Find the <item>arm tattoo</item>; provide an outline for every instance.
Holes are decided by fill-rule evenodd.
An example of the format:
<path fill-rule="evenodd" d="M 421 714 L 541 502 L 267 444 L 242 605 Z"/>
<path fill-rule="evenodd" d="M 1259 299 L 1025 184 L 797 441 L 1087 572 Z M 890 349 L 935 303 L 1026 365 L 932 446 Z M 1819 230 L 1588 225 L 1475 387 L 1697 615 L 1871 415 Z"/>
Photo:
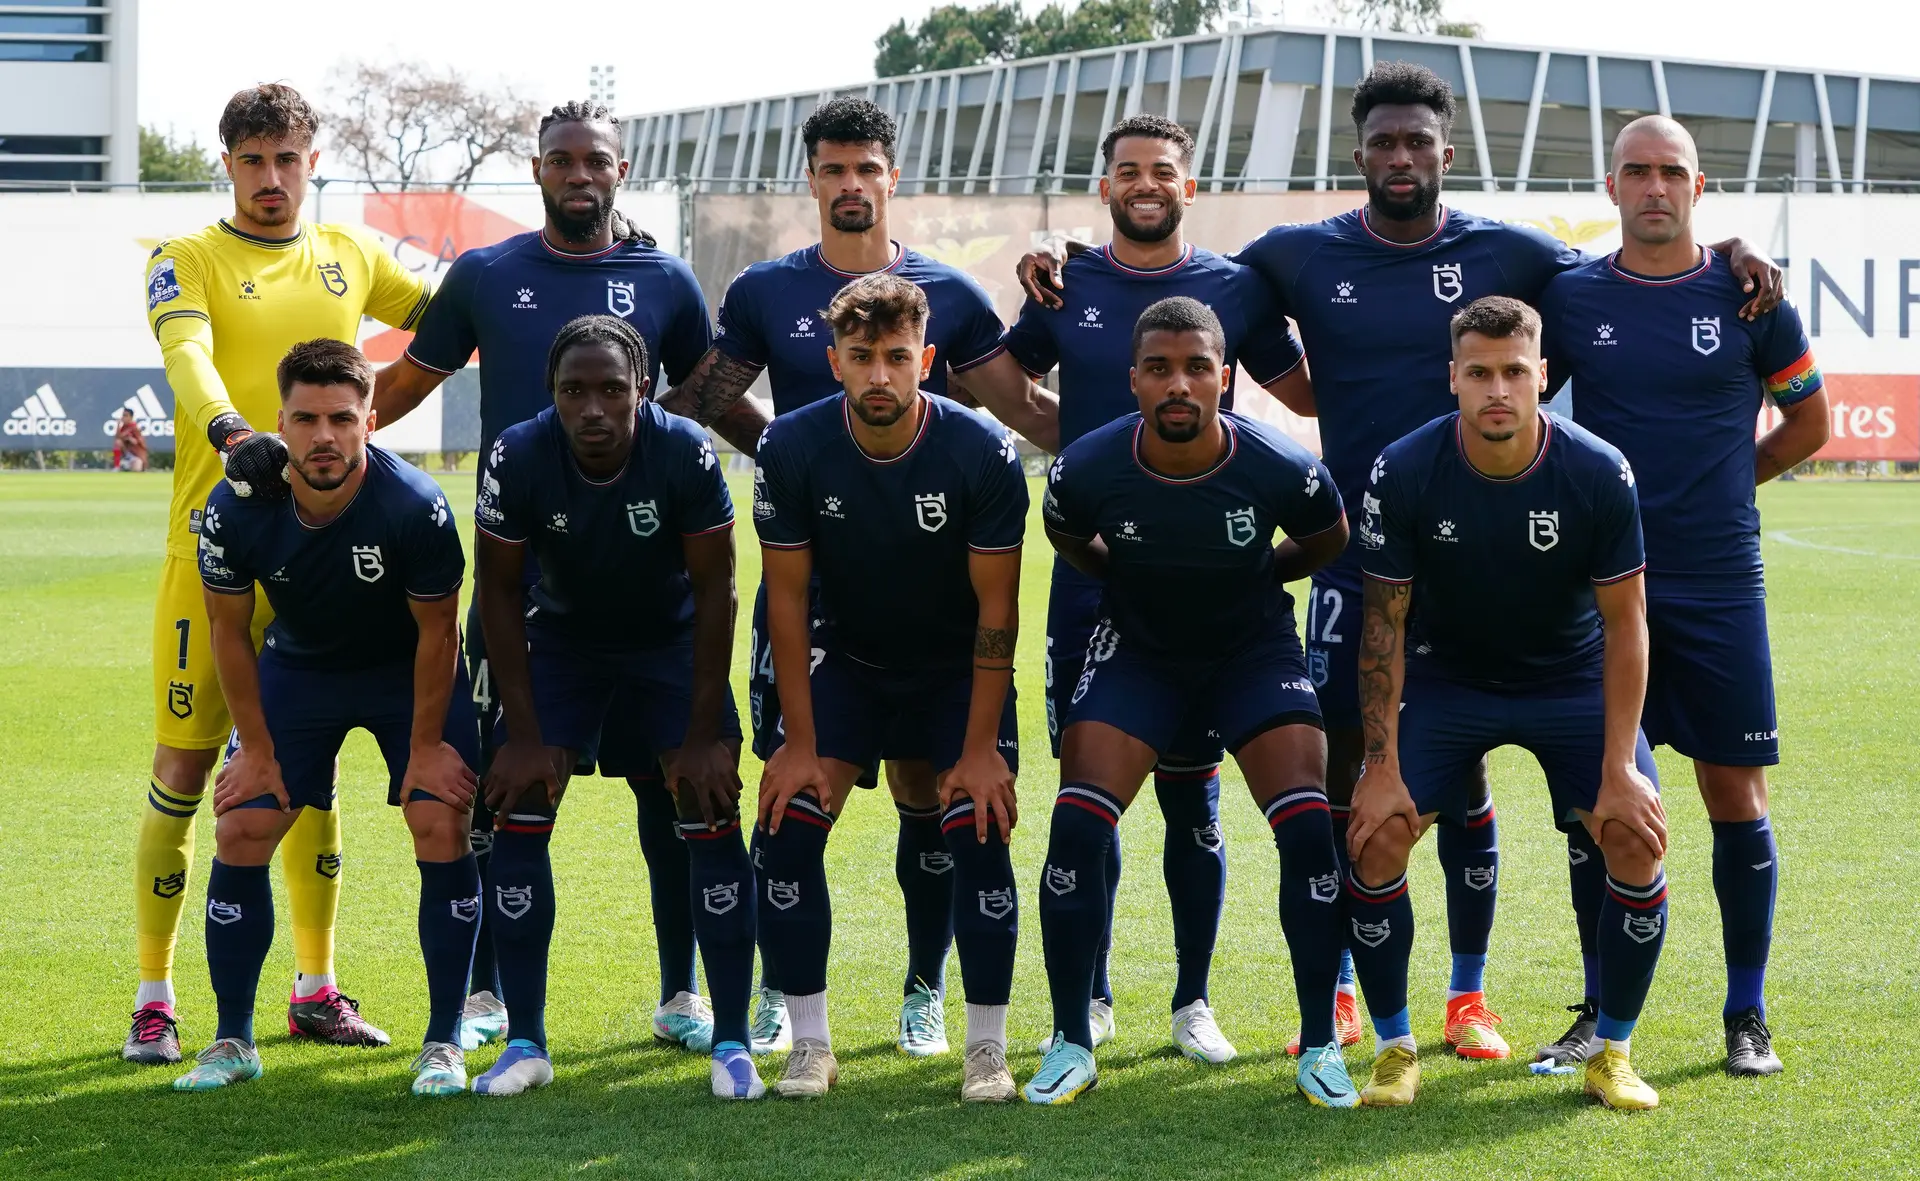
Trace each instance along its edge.
<path fill-rule="evenodd" d="M 711 425 L 738 401 L 759 376 L 762 367 L 735 359 L 717 348 L 710 348 L 686 379 L 659 399 L 661 405 L 670 412 L 691 418 L 702 425 Z"/>
<path fill-rule="evenodd" d="M 1398 703 L 1394 701 L 1394 662 L 1402 643 L 1401 630 L 1410 597 L 1411 585 L 1399 585 L 1368 579 L 1365 586 L 1362 643 L 1359 659 L 1359 690 L 1367 763 L 1376 763 L 1385 761 L 1390 717 Z"/>
<path fill-rule="evenodd" d="M 978 661 L 1010 661 L 1014 652 L 1014 630 L 977 626 L 974 650 L 976 667 L 1005 668 L 1011 665 L 979 665 Z"/>

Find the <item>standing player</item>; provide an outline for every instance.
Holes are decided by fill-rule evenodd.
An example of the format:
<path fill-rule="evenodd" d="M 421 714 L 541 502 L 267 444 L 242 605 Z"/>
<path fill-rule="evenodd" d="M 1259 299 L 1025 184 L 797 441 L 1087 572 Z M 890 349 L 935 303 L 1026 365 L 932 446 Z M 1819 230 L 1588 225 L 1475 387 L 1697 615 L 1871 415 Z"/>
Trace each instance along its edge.
<path fill-rule="evenodd" d="M 1395 1107 L 1415 1100 L 1420 1073 L 1405 999 L 1414 920 L 1405 872 L 1413 845 L 1438 814 L 1463 819 L 1470 805 L 1465 772 L 1498 746 L 1513 744 L 1533 752 L 1545 773 L 1558 827 L 1588 826 L 1605 858 L 1607 880 L 1599 940 L 1599 1051 L 1587 1061 L 1585 1090 L 1613 1108 L 1641 1110 L 1657 1106 L 1658 1096 L 1630 1068 L 1629 1044 L 1666 932 L 1665 827 L 1650 749 L 1638 727 L 1647 674 L 1644 559 L 1632 468 L 1618 451 L 1584 430 L 1538 410 L 1548 377 L 1539 355 L 1539 316 L 1516 300 L 1492 296 L 1472 303 L 1455 318 L 1452 379 L 1461 407 L 1388 446 L 1372 466 L 1358 536 L 1366 571 L 1364 644 L 1359 673 L 1367 752 L 1350 822 L 1349 942 L 1371 1010 L 1379 1048 L 1362 1103 Z"/>
<path fill-rule="evenodd" d="M 647 344 L 648 380 L 680 381 L 707 350 L 712 336 L 707 307 L 689 266 L 617 215 L 613 201 L 630 163 L 621 158 L 620 125 L 604 106 L 576 101 L 555 107 L 541 120 L 532 171 L 546 209 L 544 227 L 461 255 L 451 267 L 403 358 L 380 373 L 374 405 L 388 424 L 412 409 L 479 350 L 481 454 L 490 456 L 495 438 L 551 405 L 545 366 L 557 331 L 576 317 L 604 312 L 624 319 Z M 601 775 L 626 778 L 636 798 L 640 846 L 648 869 L 661 982 L 652 1022 L 656 1036 L 704 1052 L 710 1048 L 712 1017 L 694 979 L 694 922 L 687 895 L 688 849 L 677 837 L 674 801 L 659 779 L 657 754 L 639 747 L 632 727 L 619 727 L 582 749 L 590 774 L 596 757 Z M 489 917 L 483 929 L 463 1033 L 469 1048 L 505 1034 Z M 466 627 L 467 660 L 483 717 L 482 759 L 490 758 L 497 701 L 480 619 L 484 604 L 476 592 Z M 483 804 L 475 809 L 475 841 L 486 873 L 494 818 Z M 539 568 L 529 559 L 524 584 L 537 582 Z"/>
<path fill-rule="evenodd" d="M 1781 1069 L 1765 1018 L 1763 988 L 1779 874 L 1778 851 L 1769 818 L 1766 769 L 1779 757 L 1754 487 L 1810 458 L 1827 440 L 1828 400 L 1796 310 L 1787 303 L 1748 322 L 1737 314 L 1743 296 L 1725 257 L 1696 245 L 1690 220 L 1705 183 L 1691 135 L 1673 120 L 1650 115 L 1626 126 L 1615 142 L 1608 190 L 1621 211 L 1623 249 L 1609 258 L 1591 260 L 1551 282 L 1541 304 L 1551 380 L 1573 379 L 1575 421 L 1618 445 L 1634 465 L 1647 535 L 1647 611 L 1652 653 L 1644 723 L 1650 742 L 1668 744 L 1691 759 L 1713 831 L 1713 880 L 1721 914 L 1728 983 L 1723 1013 L 1730 1075 L 1773 1074 Z M 1595 928 L 1604 893 L 1592 846 L 1583 829 L 1568 831 L 1575 901 L 1589 978 L 1577 1023 L 1561 1043 L 1541 1048 L 1541 1056 L 1577 1061 L 1590 1049 L 1596 999 Z M 1765 392 L 1784 419 L 1756 445 L 1753 426 Z"/>
<path fill-rule="evenodd" d="M 421 877 L 418 930 L 426 967 L 430 1012 L 413 1093 L 440 1097 L 465 1090 L 464 1059 L 455 1039 L 477 928 L 481 881 L 466 835 L 475 782 L 476 726 L 458 656 L 458 600 L 465 564 L 452 514 L 436 483 L 392 453 L 369 445 L 373 372 L 357 348 L 336 339 L 297 344 L 279 363 L 280 423 L 292 474 L 290 498 L 241 497 L 231 486 L 215 486 L 200 524 L 199 551 L 219 679 L 233 715 L 238 745 L 215 782 L 216 852 L 208 884 L 206 951 L 220 1018 L 217 1036 L 175 1089 L 209 1090 L 256 1078 L 262 1072 L 252 1030 L 255 992 L 275 931 L 268 861 L 303 812 L 334 808 L 334 768 L 341 744 L 352 728 L 371 731 L 389 768 L 388 803 L 403 807 Z M 252 633 L 257 582 L 276 613 L 257 656 Z"/>
<path fill-rule="evenodd" d="M 1259 274 L 1185 242 L 1180 224 L 1198 189 L 1191 174 L 1194 139 L 1178 124 L 1157 115 L 1135 115 L 1116 124 L 1103 140 L 1101 193 L 1115 228 L 1111 243 L 1071 258 L 1064 267 L 1074 293 L 1074 308 L 1051 310 L 1029 299 L 1006 339 L 1007 352 L 1036 380 L 1059 366 L 1061 407 L 1059 441 L 1063 447 L 1135 409 L 1127 390 L 1130 355 L 1118 350 L 1116 336 L 1129 330 L 1149 304 L 1174 295 L 1188 295 L 1218 310 L 1225 333 L 1223 365 L 1237 373 L 1243 361 L 1250 374 L 1284 403 L 1310 415 L 1313 399 L 1298 347 Z M 1166 822 L 1163 870 L 1171 906 L 1178 973 L 1172 999 L 1172 1037 L 1183 1053 L 1197 1060 L 1221 1064 L 1235 1055 L 1207 1002 L 1207 980 L 1224 901 L 1226 864 L 1219 819 L 1219 742 L 1200 731 L 1174 737 L 1167 761 L 1155 767 L 1155 794 Z M 1099 619 L 1101 586 L 1056 556 L 1048 607 L 1047 713 L 1050 738 L 1057 758 L 1069 695 L 1077 683 L 1087 642 Z M 1096 1046 L 1111 1038 L 1114 1024 L 1104 945 L 1094 971 L 1092 1022 Z M 1111 843 L 1106 886 L 1116 892 L 1121 871 L 1118 837 Z"/>
<path fill-rule="evenodd" d="M 147 308 L 176 400 L 175 463 L 166 561 L 161 574 L 153 632 L 157 746 L 136 852 L 136 922 L 141 985 L 123 1058 L 148 1064 L 179 1061 L 170 968 L 192 854 L 193 820 L 231 721 L 215 672 L 195 550 L 201 511 L 224 469 L 237 491 L 284 497 L 287 448 L 265 429 L 279 406 L 273 368 L 295 342 L 321 337 L 354 342 L 363 314 L 400 329 L 412 327 L 429 298 L 426 286 L 400 267 L 373 236 L 357 228 L 302 223 L 299 212 L 319 153 L 312 146 L 318 122 L 306 101 L 287 85 L 269 84 L 237 92 L 221 116 L 222 158 L 234 187 L 234 216 L 155 248 L 147 272 Z M 333 981 L 333 931 L 343 862 L 337 809 L 306 809 L 287 837 L 283 862 L 292 917 L 296 978 L 288 1012 L 291 1033 L 343 1044 L 387 1044 L 387 1035 L 367 1024 Z M 253 625 L 256 642 L 271 615 L 263 601 Z"/>
<path fill-rule="evenodd" d="M 824 866 L 825 843 L 851 787 L 886 758 L 900 789 L 939 808 L 938 831 L 952 880 L 949 927 L 957 937 L 966 992 L 967 1023 L 962 1098 L 1003 1103 L 1015 1094 L 1006 1059 L 1006 1025 L 1017 933 L 1017 898 L 1008 847 L 1017 815 L 1013 783 L 1018 751 L 1011 669 L 1018 623 L 1019 563 L 1029 497 L 1011 434 L 952 401 L 920 390 L 938 356 L 925 339 L 930 303 L 921 287 L 895 274 L 857 279 L 834 296 L 824 313 L 835 343 L 829 357 L 845 393 L 783 415 L 769 428 L 759 447 L 754 515 L 763 548 L 771 650 L 785 722 L 785 743 L 769 758 L 760 791 L 754 862 L 759 866 L 761 941 L 770 985 L 783 993 L 793 1021 L 793 1052 L 776 1090 L 784 1096 L 821 1096 L 838 1079 L 826 1011 L 826 969 L 832 922 Z M 818 574 L 817 609 L 809 585 Z"/>
<path fill-rule="evenodd" d="M 556 912 L 548 842 L 574 761 L 609 725 L 641 730 L 675 794 L 693 876 L 679 890 L 703 902 L 693 913 L 716 1005 L 712 1076 L 716 1096 L 751 1099 L 765 1093 L 747 1050 L 754 932 L 752 871 L 737 821 L 739 724 L 727 682 L 734 622 L 732 506 L 710 442 L 698 427 L 647 402 L 649 359 L 643 338 L 622 318 L 594 314 L 566 324 L 552 343 L 546 376 L 552 407 L 501 434 L 489 454 L 476 511 L 483 618 L 504 713 L 504 736 L 485 780 L 497 830 L 488 885 L 496 915 L 492 925 L 513 1039 L 494 1067 L 474 1081 L 475 1092 L 509 1096 L 552 1080 L 544 1023 L 548 951 Z M 523 611 L 521 580 L 529 550 L 542 571 Z"/>
<path fill-rule="evenodd" d="M 1333 1028 L 1339 958 L 1338 861 L 1324 785 L 1325 743 L 1285 583 L 1306 576 L 1341 552 L 1348 534 L 1338 491 L 1319 463 L 1295 443 L 1255 422 L 1218 409 L 1231 380 L 1223 324 L 1207 306 L 1190 297 L 1171 297 L 1147 307 L 1132 331 L 1132 383 L 1139 410 L 1099 428 L 1067 448 L 1051 468 L 1044 512 L 1048 537 L 1060 554 L 1104 588 L 1099 619 L 1069 703 L 1040 906 L 1056 1033 L 1040 1069 L 1024 1090 L 1031 1103 L 1066 1104 L 1097 1083 L 1088 997 L 1100 935 L 1110 921 L 1109 850 L 1120 816 L 1179 735 L 1195 734 L 1232 752 L 1272 829 L 1281 860 L 1280 913 L 1292 960 L 1304 1049 L 1296 1085 L 1314 1104 L 1344 1107 L 1355 1103 Z"/>
<path fill-rule="evenodd" d="M 1057 401 L 1030 381 L 1001 347 L 1002 326 L 981 286 L 961 271 L 909 250 L 890 238 L 887 209 L 898 180 L 895 122 L 885 111 L 865 99 L 841 98 L 822 105 L 802 124 L 810 188 L 818 203 L 821 241 L 794 253 L 747 267 L 730 284 L 719 314 L 719 338 L 688 379 L 661 399 L 666 408 L 715 427 L 750 456 L 768 419 L 746 391 L 764 370 L 769 377 L 776 417 L 843 392 L 829 359 L 831 334 L 821 312 L 850 280 L 869 273 L 895 274 L 921 286 L 928 304 L 927 343 L 935 349 L 926 391 L 945 395 L 951 377 L 1007 424 L 1046 450 L 1057 449 Z M 909 959 L 900 1022 L 900 1046 L 911 1054 L 939 1053 L 947 1049 L 941 1000 L 954 887 L 930 782 L 917 791 L 892 773 L 888 778 L 900 817 L 895 872 L 905 898 Z M 756 755 L 767 758 L 780 741 L 780 712 L 763 587 L 755 599 L 750 650 L 749 691 Z M 779 996 L 763 991 L 755 1044 L 764 1050 L 787 1044 Z"/>

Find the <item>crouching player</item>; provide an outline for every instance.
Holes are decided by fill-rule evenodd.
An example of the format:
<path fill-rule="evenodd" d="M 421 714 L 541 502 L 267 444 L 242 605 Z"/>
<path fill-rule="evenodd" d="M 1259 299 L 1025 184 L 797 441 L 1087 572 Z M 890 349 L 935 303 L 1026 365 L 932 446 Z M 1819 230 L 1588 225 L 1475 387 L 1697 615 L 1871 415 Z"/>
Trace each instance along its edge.
<path fill-rule="evenodd" d="M 465 560 L 448 505 L 436 484 L 394 454 L 369 444 L 373 372 L 358 349 L 336 340 L 318 339 L 294 346 L 278 364 L 279 424 L 292 474 L 290 499 L 241 498 L 224 482 L 214 488 L 201 523 L 199 553 L 215 662 L 239 742 L 214 783 L 217 851 L 209 879 L 205 941 L 219 1021 L 216 1039 L 174 1087 L 193 1092 L 257 1078 L 263 1069 L 252 1038 L 255 993 L 276 925 L 268 866 L 277 846 L 305 808 L 332 809 L 335 758 L 349 730 L 372 732 L 389 768 L 388 803 L 403 806 L 421 877 L 418 930 L 427 973 L 429 1017 L 412 1091 L 435 1096 L 462 1092 L 467 1081 L 456 1035 L 476 938 L 480 882 L 467 834 L 475 784 L 477 727 L 459 655 L 458 605 Z M 276 614 L 258 656 L 250 639 L 257 581 Z"/>
<path fill-rule="evenodd" d="M 713 1091 L 722 1098 L 753 1099 L 765 1093 L 747 1049 L 754 928 L 752 872 L 737 820 L 740 725 L 727 682 L 735 612 L 731 502 L 709 440 L 698 426 L 647 401 L 649 361 L 645 342 L 623 318 L 591 314 L 566 323 L 551 346 L 545 375 L 553 406 L 502 433 L 489 454 L 476 508 L 478 595 L 504 729 L 485 780 L 486 802 L 497 818 L 486 892 L 512 1040 L 495 1065 L 473 1082 L 476 1093 L 508 1096 L 552 1081 L 544 1021 L 548 955 L 556 913 L 548 843 L 571 770 L 605 728 L 635 730 L 659 757 L 688 844 L 695 929 L 714 1005 Z M 522 612 L 521 581 L 529 546 L 541 572 Z M 631 716 L 609 716 L 615 700 L 636 703 Z"/>
<path fill-rule="evenodd" d="M 1008 847 L 1016 816 L 1017 731 L 1012 681 L 1020 555 L 1029 500 L 1012 435 L 980 415 L 920 388 L 936 359 L 925 339 L 929 304 L 919 285 L 884 272 L 856 280 L 836 294 L 825 313 L 835 336 L 829 356 L 845 394 L 782 414 L 767 430 L 758 446 L 754 515 L 763 550 L 770 636 L 786 741 L 769 759 L 760 790 L 755 856 L 763 889 L 758 911 L 769 986 L 784 992 L 793 1028 L 793 1052 L 776 1090 L 783 1096 L 820 1096 L 838 1078 L 825 1009 L 831 917 L 823 859 L 826 842 L 850 788 L 883 759 L 891 763 L 915 807 L 939 807 L 953 878 L 953 925 L 964 979 L 967 1019 L 962 1099 L 1004 1103 L 1015 1093 L 1006 1058 L 1006 1022 L 1016 942 L 1017 900 Z M 819 625 L 809 638 L 809 581 L 817 572 Z"/>
<path fill-rule="evenodd" d="M 1279 912 L 1291 955 L 1303 1033 L 1298 1088 L 1315 1104 L 1349 1108 L 1356 1101 L 1333 1030 L 1339 957 L 1338 862 L 1325 783 L 1326 743 L 1285 583 L 1307 577 L 1340 554 L 1348 535 L 1340 496 L 1327 470 L 1297 444 L 1253 421 L 1218 409 L 1229 380 L 1222 323 L 1208 307 L 1188 296 L 1149 305 L 1134 327 L 1132 385 L 1141 410 L 1084 435 L 1053 464 L 1043 510 L 1049 540 L 1069 564 L 1104 584 L 1101 614 L 1068 706 L 1062 743 L 1061 774 L 1039 899 L 1056 1035 L 1025 1095 L 1034 1104 L 1068 1103 L 1096 1083 L 1088 998 L 1099 943 L 1107 926 L 1109 849 L 1122 813 L 1178 735 L 1201 731 L 1232 753 L 1273 830 L 1281 861 Z"/>
<path fill-rule="evenodd" d="M 1538 410 L 1547 379 L 1539 350 L 1541 322 L 1531 307 L 1509 298 L 1487 296 L 1454 317 L 1452 383 L 1460 408 L 1389 445 L 1373 465 L 1358 535 L 1367 582 L 1359 675 L 1366 763 L 1355 792 L 1349 839 L 1353 868 L 1348 887 L 1352 953 L 1379 1043 L 1363 1104 L 1404 1106 L 1416 1097 L 1420 1073 L 1405 1003 L 1414 918 L 1405 873 L 1411 848 L 1436 816 L 1463 819 L 1462 775 L 1496 746 L 1517 745 L 1536 755 L 1546 776 L 1557 826 L 1586 825 L 1603 853 L 1608 883 L 1599 926 L 1598 1049 L 1586 1063 L 1585 1090 L 1613 1108 L 1650 1109 L 1659 1099 L 1629 1065 L 1629 1039 L 1651 983 L 1666 929 L 1665 824 L 1648 743 L 1638 729 L 1648 669 L 1643 542 L 1632 470 L 1618 450 L 1577 426 Z"/>

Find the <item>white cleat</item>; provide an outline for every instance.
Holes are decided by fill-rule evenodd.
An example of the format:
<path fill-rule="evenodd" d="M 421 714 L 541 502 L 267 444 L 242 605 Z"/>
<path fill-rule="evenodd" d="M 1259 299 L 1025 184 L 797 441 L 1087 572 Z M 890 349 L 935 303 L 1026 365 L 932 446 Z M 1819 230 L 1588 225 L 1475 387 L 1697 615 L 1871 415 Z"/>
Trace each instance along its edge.
<path fill-rule="evenodd" d="M 1203 999 L 1173 1012 L 1171 1023 L 1173 1041 L 1185 1057 L 1214 1065 L 1227 1063 L 1236 1057 L 1237 1050 L 1224 1036 L 1218 1026 L 1213 1012 Z"/>
<path fill-rule="evenodd" d="M 711 1084 L 713 1094 L 718 1098 L 729 1100 L 756 1100 L 765 1096 L 767 1089 L 760 1077 L 749 1053 L 737 1046 L 715 1053 L 711 1059 Z"/>
<path fill-rule="evenodd" d="M 444 1042 L 427 1042 L 411 1066 L 417 1074 L 411 1089 L 414 1095 L 426 1097 L 444 1097 L 466 1093 L 468 1080 L 464 1067 L 464 1054 L 457 1044 Z"/>
<path fill-rule="evenodd" d="M 712 1050 L 713 1028 L 713 1014 L 706 1000 L 697 994 L 681 991 L 668 1002 L 656 1008 L 651 1019 L 655 1038 L 660 1041 L 678 1045 L 698 1053 L 708 1053 Z"/>
<path fill-rule="evenodd" d="M 979 1041 L 966 1045 L 963 1072 L 962 1101 L 978 1103 L 1009 1103 L 1016 1096 L 1016 1086 L 1007 1063 L 1005 1047 L 993 1042 Z"/>
<path fill-rule="evenodd" d="M 508 1034 L 508 1018 L 505 1006 L 492 992 L 484 990 L 468 997 L 464 1005 L 462 1018 L 456 1035 L 459 1048 L 464 1051 L 471 1051 L 489 1043 L 505 1039 Z"/>
<path fill-rule="evenodd" d="M 787 1063 L 785 1076 L 773 1085 L 777 1095 L 790 1098 L 809 1098 L 823 1096 L 838 1080 L 837 1060 L 826 1042 L 810 1038 L 799 1038 L 795 1043 Z"/>
<path fill-rule="evenodd" d="M 493 1067 L 472 1081 L 472 1090 L 477 1094 L 496 1096 L 514 1096 L 531 1089 L 548 1085 L 554 1079 L 548 1053 L 528 1040 L 512 1040 Z"/>
<path fill-rule="evenodd" d="M 1115 1019 L 1113 1007 L 1105 1001 L 1096 999 L 1091 1001 L 1089 1014 L 1093 1045 L 1098 1047 L 1111 1041 L 1115 1035 Z M 1050 1035 L 1038 1042 L 1037 1051 L 1044 1056 L 1050 1052 L 1054 1038 Z"/>

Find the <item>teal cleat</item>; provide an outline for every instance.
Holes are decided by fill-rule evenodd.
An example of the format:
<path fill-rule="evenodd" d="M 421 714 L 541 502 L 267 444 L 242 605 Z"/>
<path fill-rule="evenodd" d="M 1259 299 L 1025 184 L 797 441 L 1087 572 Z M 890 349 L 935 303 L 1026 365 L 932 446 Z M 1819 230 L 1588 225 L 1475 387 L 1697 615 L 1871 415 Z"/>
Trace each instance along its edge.
<path fill-rule="evenodd" d="M 784 994 L 778 990 L 762 986 L 758 991 L 757 1003 L 751 1027 L 751 1053 L 755 1055 L 783 1052 L 792 1049 L 793 1039 Z"/>
<path fill-rule="evenodd" d="M 411 1090 L 414 1095 L 426 1097 L 444 1097 L 464 1093 L 468 1087 L 463 1053 L 457 1045 L 444 1042 L 427 1042 L 412 1064 L 416 1074 Z"/>
<path fill-rule="evenodd" d="M 216 1040 L 198 1055 L 196 1068 L 174 1080 L 173 1089 L 181 1091 L 208 1091 L 259 1078 L 263 1072 L 262 1063 L 253 1044 L 237 1038 Z"/>
<path fill-rule="evenodd" d="M 457 1033 L 458 1047 L 464 1051 L 475 1050 L 486 1044 L 503 1040 L 508 1036 L 508 1015 L 504 1004 L 490 991 L 483 990 L 467 997 Z"/>
<path fill-rule="evenodd" d="M 942 994 L 929 989 L 924 983 L 916 981 L 913 990 L 904 999 L 899 1018 L 897 1048 L 910 1057 L 928 1057 L 946 1053 L 951 1049 L 945 1031 L 945 1018 Z"/>
<path fill-rule="evenodd" d="M 1045 1105 L 1060 1105 L 1073 1102 L 1077 1097 L 1097 1085 L 1097 1074 L 1092 1052 L 1067 1041 L 1057 1031 L 1039 1070 L 1023 1089 L 1024 1097 L 1031 1103 Z"/>
<path fill-rule="evenodd" d="M 709 1054 L 713 1047 L 713 1015 L 708 1003 L 697 994 L 682 991 L 654 1011 L 652 1021 L 653 1036 L 660 1041 L 679 1045 L 696 1053 Z"/>
<path fill-rule="evenodd" d="M 1324 1046 L 1306 1049 L 1301 1055 L 1297 1069 L 1297 1088 L 1312 1105 L 1333 1108 L 1348 1108 L 1360 1105 L 1359 1092 L 1351 1080 L 1338 1043 L 1330 1043 Z"/>

